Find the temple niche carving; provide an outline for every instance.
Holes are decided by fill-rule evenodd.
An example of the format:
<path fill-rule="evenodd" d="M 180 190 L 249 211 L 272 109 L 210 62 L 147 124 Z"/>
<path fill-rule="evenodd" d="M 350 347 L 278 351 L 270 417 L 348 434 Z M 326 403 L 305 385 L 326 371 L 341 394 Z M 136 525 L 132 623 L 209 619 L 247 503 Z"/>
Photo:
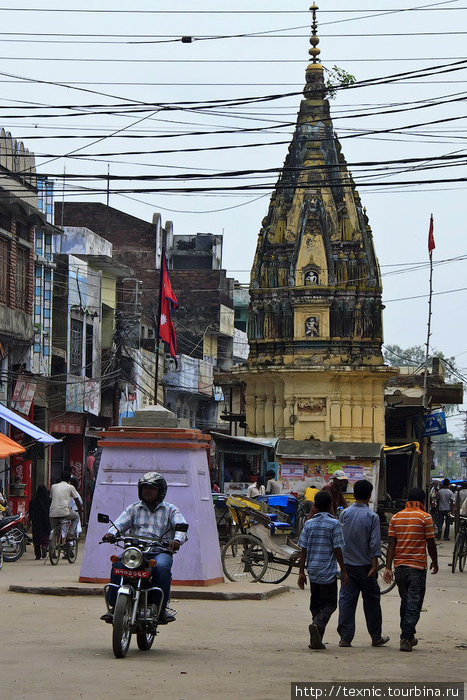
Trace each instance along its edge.
<path fill-rule="evenodd" d="M 304 281 L 305 285 L 315 285 L 319 284 L 319 275 L 317 271 L 313 269 L 306 271 L 304 277 Z"/>
<path fill-rule="evenodd" d="M 309 316 L 305 321 L 305 337 L 310 338 L 319 337 L 319 317 L 315 316 Z"/>
<path fill-rule="evenodd" d="M 248 332 L 250 353 L 246 364 L 234 371 L 246 385 L 248 433 L 252 435 L 278 436 L 304 440 L 313 434 L 324 440 L 384 442 L 384 385 L 391 371 L 384 366 L 382 354 L 382 287 L 371 227 L 333 126 L 318 45 L 316 5 L 312 5 L 313 20 L 305 87 L 294 134 L 259 233 L 251 276 Z"/>

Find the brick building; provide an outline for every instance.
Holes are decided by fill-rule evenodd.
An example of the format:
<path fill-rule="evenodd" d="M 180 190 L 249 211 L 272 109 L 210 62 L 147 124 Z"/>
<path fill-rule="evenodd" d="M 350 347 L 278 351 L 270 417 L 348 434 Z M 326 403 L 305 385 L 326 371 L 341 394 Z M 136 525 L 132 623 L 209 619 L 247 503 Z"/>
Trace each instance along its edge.
<path fill-rule="evenodd" d="M 127 294 L 131 294 L 131 284 L 134 290 L 135 314 L 141 314 L 140 327 L 140 344 L 146 350 L 154 350 L 161 252 L 165 245 L 173 289 L 179 301 L 179 307 L 174 317 L 179 357 L 178 368 L 166 358 L 165 367 L 165 403 L 186 424 L 204 429 L 218 426 L 219 396 L 214 390 L 214 373 L 217 368 L 226 369 L 231 368 L 234 335 L 233 282 L 222 268 L 222 236 L 200 233 L 193 235 L 173 235 L 173 222 L 166 222 L 163 227 L 159 213 L 154 215 L 150 223 L 100 203 L 78 202 L 56 202 L 55 217 L 66 226 L 84 226 L 110 241 L 113 246 L 113 256 L 116 261 L 130 266 L 134 271 L 134 281 L 128 280 Z"/>

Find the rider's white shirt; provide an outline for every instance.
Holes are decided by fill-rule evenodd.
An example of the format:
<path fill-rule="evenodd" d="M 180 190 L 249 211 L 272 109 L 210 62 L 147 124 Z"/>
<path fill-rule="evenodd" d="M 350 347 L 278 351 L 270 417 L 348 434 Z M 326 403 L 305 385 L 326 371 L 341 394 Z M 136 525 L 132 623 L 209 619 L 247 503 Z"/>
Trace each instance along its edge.
<path fill-rule="evenodd" d="M 70 507 L 70 499 L 78 498 L 79 496 L 74 486 L 66 482 L 63 481 L 59 483 L 52 485 L 50 493 L 52 500 L 49 513 L 50 517 L 63 517 L 69 515 L 71 510 Z"/>

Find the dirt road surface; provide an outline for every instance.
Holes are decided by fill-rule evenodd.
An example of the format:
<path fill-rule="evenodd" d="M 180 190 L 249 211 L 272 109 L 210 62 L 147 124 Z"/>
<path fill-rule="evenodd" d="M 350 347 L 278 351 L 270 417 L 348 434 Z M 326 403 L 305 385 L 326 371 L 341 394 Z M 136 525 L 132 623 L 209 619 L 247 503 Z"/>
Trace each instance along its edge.
<path fill-rule="evenodd" d="M 397 589 L 382 597 L 384 630 L 392 639 L 387 647 L 371 648 L 360 605 L 357 620 L 357 634 L 351 649 L 339 649 L 336 629 L 337 614 L 331 620 L 326 635 L 327 649 L 323 651 L 308 650 L 309 593 L 296 588 L 296 576 L 290 577 L 291 592 L 263 601 L 218 601 L 184 600 L 173 604 L 178 610 L 178 621 L 163 628 L 150 652 L 140 652 L 133 639 L 127 659 L 115 660 L 111 649 L 111 627 L 98 619 L 104 610 L 101 598 L 38 596 L 8 592 L 8 585 L 28 582 L 73 585 L 79 576 L 78 566 L 62 562 L 56 567 L 34 561 L 30 548 L 20 561 L 4 565 L 0 575 L 0 599 L 2 627 L 0 698 L 7 700 L 79 700 L 120 700 L 136 698 L 165 698 L 169 700 L 191 700 L 237 698 L 265 700 L 285 700 L 289 698 L 291 681 L 464 681 L 466 677 L 467 650 L 458 646 L 467 644 L 467 572 L 452 574 L 449 565 L 453 543 L 441 543 L 440 548 L 440 574 L 428 577 L 428 590 L 418 629 L 419 645 L 412 653 L 401 653 L 398 647 L 399 629 Z"/>

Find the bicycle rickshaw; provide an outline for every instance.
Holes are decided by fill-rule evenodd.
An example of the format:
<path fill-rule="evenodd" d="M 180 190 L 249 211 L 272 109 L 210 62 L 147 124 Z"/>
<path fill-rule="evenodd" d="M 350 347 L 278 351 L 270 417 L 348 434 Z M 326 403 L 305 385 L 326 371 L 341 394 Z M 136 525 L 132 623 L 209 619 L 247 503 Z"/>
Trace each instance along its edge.
<path fill-rule="evenodd" d="M 284 513 L 271 507 L 264 501 L 255 501 L 242 497 L 228 496 L 227 505 L 232 519 L 239 531 L 222 547 L 221 558 L 224 574 L 230 580 L 236 582 L 247 582 L 280 583 L 289 575 L 300 554 L 300 549 L 290 538 L 294 531 L 292 524 Z"/>
<path fill-rule="evenodd" d="M 294 567 L 298 568 L 298 561 L 300 554 L 300 548 L 296 543 L 299 533 L 294 528 L 290 515 L 274 508 L 269 505 L 273 499 L 280 496 L 269 497 L 269 502 L 260 500 L 254 501 L 242 496 L 228 496 L 227 505 L 233 521 L 239 530 L 222 548 L 221 558 L 224 575 L 232 582 L 245 582 L 281 583 L 288 577 Z M 395 582 L 386 585 L 382 577 L 386 562 L 387 546 L 384 542 L 381 548 L 382 553 L 379 559 L 377 573 L 381 594 L 387 593 L 394 588 Z"/>

